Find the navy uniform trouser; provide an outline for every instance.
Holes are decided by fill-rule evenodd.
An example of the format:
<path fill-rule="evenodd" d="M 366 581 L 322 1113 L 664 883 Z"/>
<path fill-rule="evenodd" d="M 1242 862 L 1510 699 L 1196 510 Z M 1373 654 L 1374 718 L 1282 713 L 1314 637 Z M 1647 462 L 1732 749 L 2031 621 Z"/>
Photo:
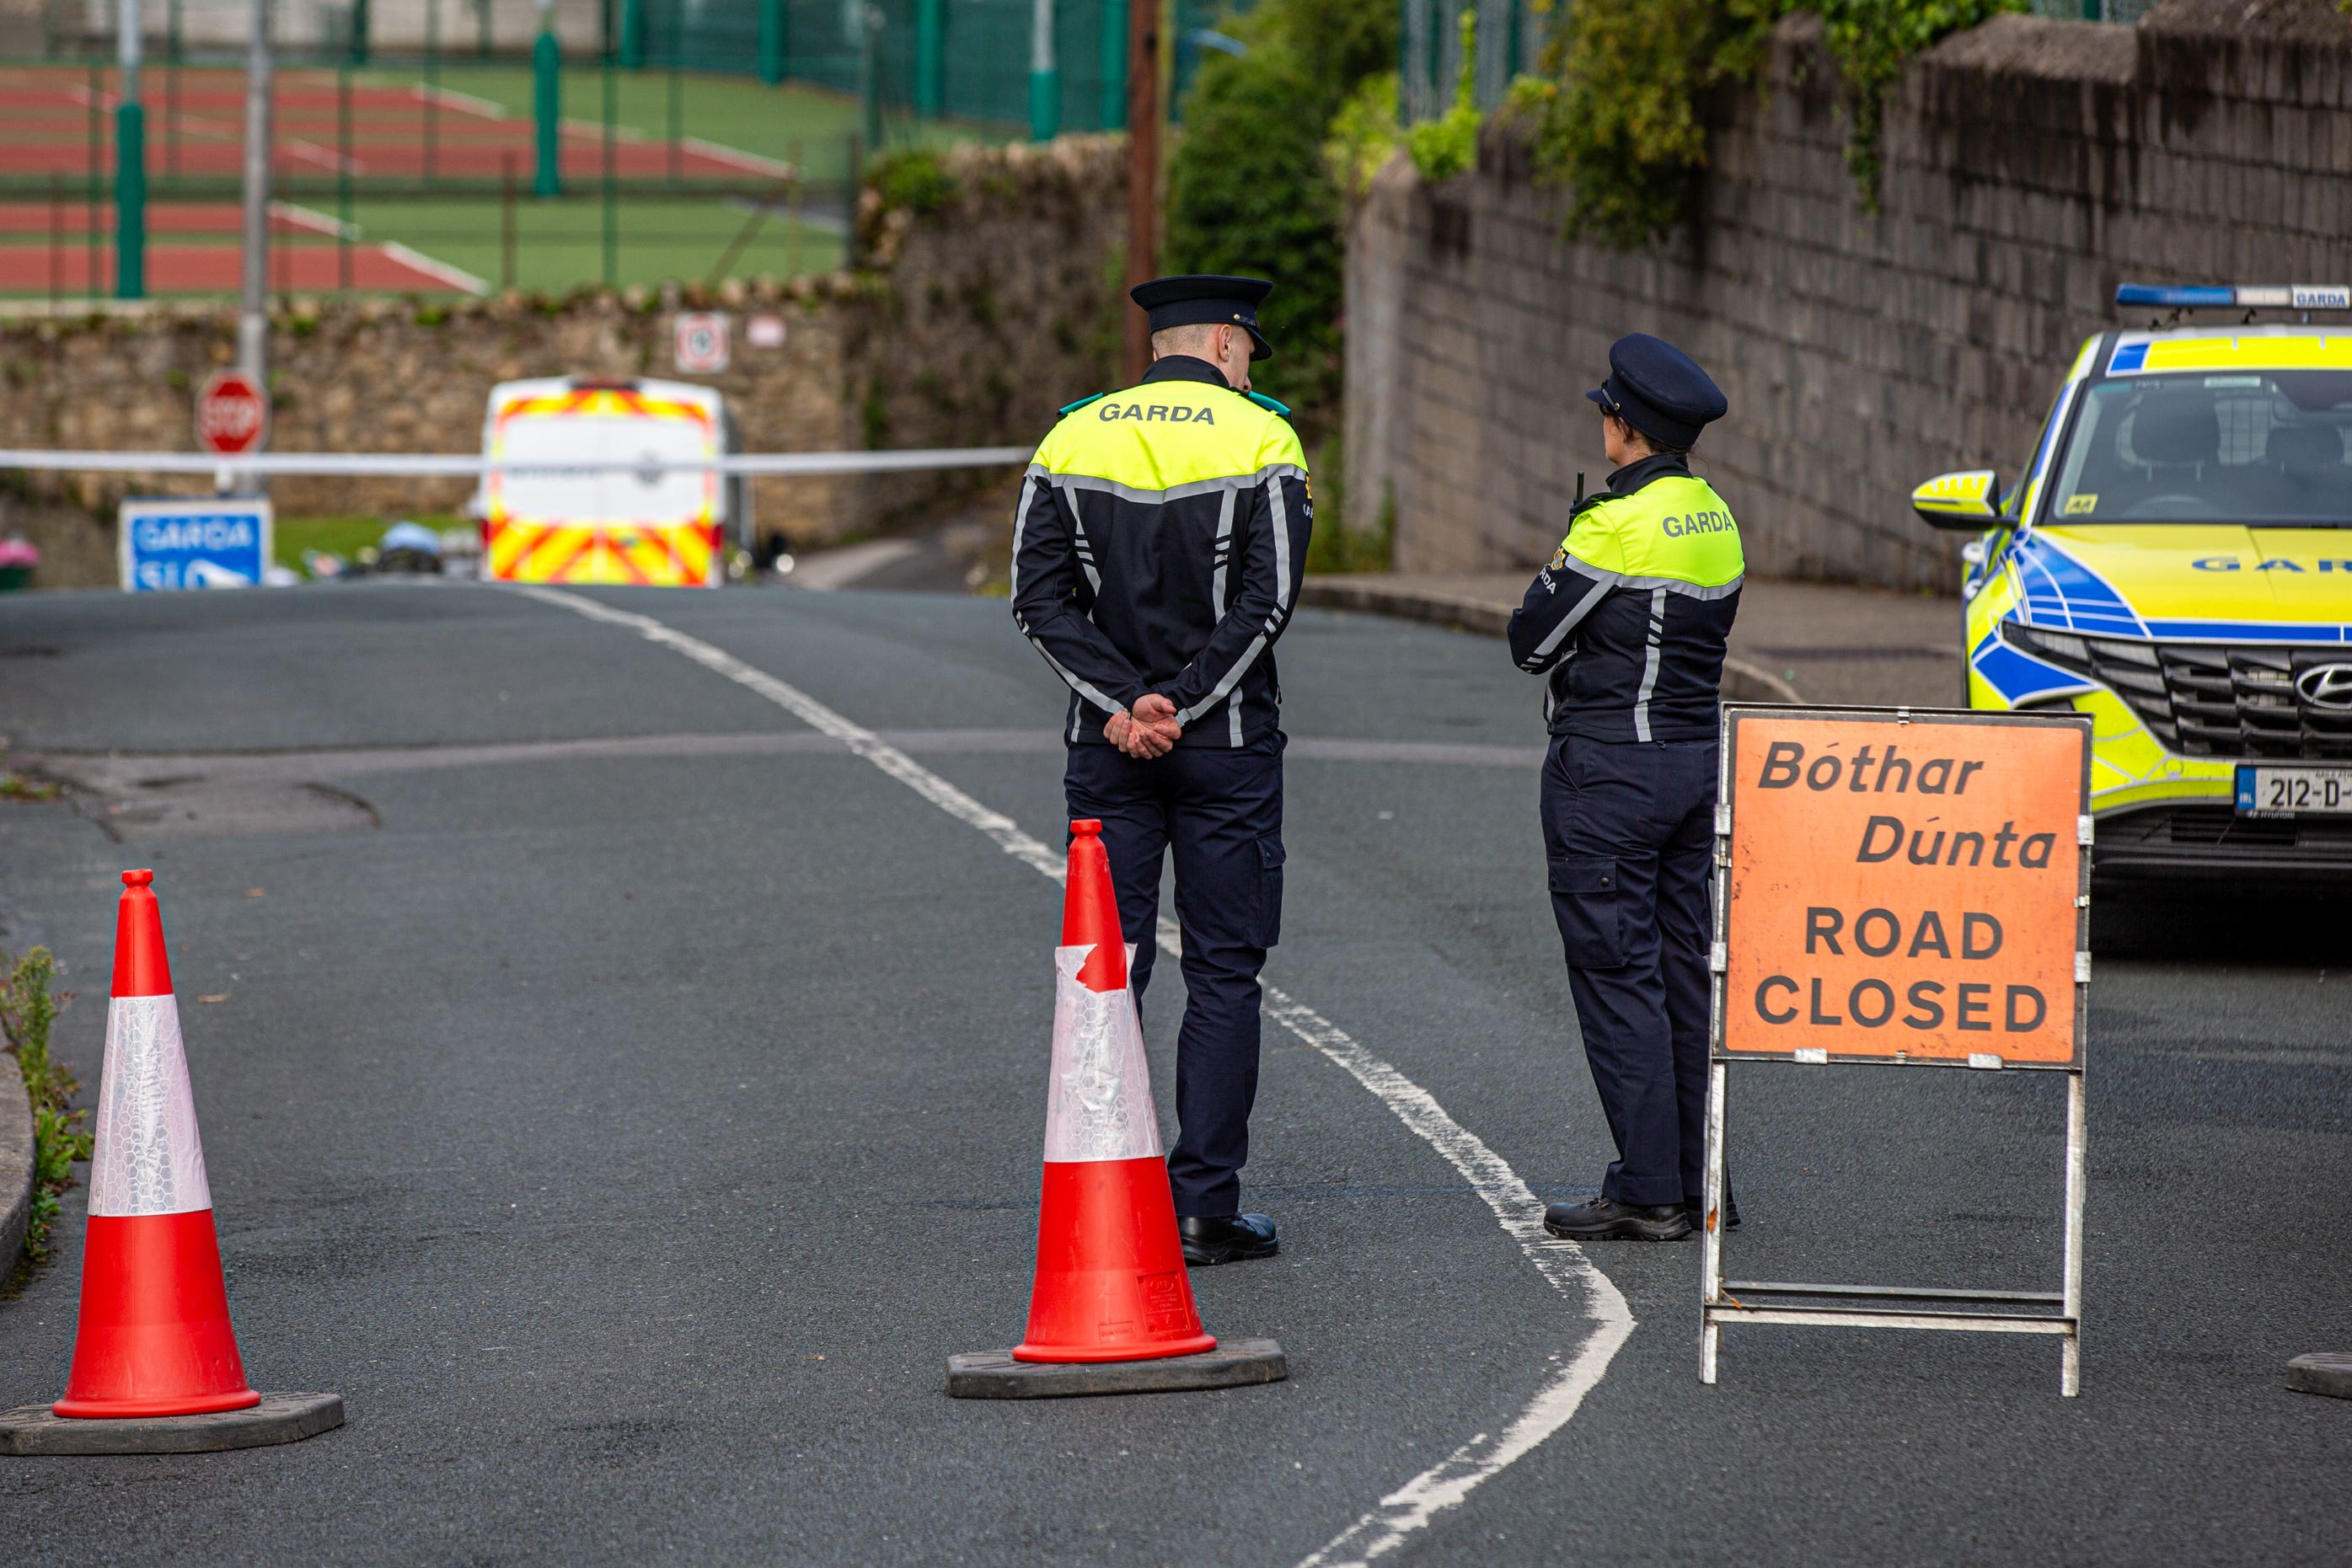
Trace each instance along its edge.
<path fill-rule="evenodd" d="M 1704 1129 L 1708 1072 L 1709 885 L 1717 786 L 1717 741 L 1612 743 L 1555 736 L 1543 769 L 1541 793 L 1550 893 L 1569 965 L 1571 990 L 1589 1063 L 1619 1154 L 1601 1183 L 1603 1196 L 1629 1205 L 1663 1207 L 1704 1196 Z"/>
<path fill-rule="evenodd" d="M 1065 792 L 1072 819 L 1099 818 L 1126 939 L 1136 946 L 1130 979 L 1139 1005 L 1152 973 L 1163 852 L 1172 852 L 1187 1002 L 1177 1044 L 1176 1098 L 1179 1135 L 1168 1159 L 1175 1212 L 1185 1218 L 1235 1215 L 1260 1063 L 1260 971 L 1267 950 L 1278 941 L 1282 892 L 1283 735 L 1276 731 L 1243 747 L 1180 747 L 1160 758 L 1139 762 L 1105 745 L 1070 747 Z"/>

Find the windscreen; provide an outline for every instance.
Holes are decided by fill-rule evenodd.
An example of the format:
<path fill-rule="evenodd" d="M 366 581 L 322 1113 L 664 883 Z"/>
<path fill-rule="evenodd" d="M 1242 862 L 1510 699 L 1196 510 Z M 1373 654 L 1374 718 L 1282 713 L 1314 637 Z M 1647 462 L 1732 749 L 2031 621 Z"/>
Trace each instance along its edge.
<path fill-rule="evenodd" d="M 715 476 L 690 471 L 641 472 L 610 471 L 572 475 L 518 474 L 498 477 L 496 493 L 505 516 L 539 522 L 674 525 L 701 520 L 715 493 Z M 511 416 L 502 422 L 503 455 L 512 460 L 557 462 L 590 459 L 680 460 L 709 455 L 708 426 L 686 418 L 556 413 Z"/>
<path fill-rule="evenodd" d="M 2300 527 L 2352 525 L 2352 370 L 2141 376 L 2106 380 L 2087 389 L 2060 466 L 2048 516 L 2053 522 L 2219 522 Z"/>

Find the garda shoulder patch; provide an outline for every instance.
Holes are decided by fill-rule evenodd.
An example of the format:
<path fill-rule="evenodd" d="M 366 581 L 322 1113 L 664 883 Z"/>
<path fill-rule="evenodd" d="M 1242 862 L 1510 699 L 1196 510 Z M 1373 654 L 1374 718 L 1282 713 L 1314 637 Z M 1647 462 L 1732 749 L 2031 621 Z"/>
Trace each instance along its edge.
<path fill-rule="evenodd" d="M 1063 406 L 1058 412 L 1058 416 L 1066 416 L 1076 411 L 1100 401 L 1110 393 L 1097 393 L 1078 400 Z"/>
<path fill-rule="evenodd" d="M 1565 541 L 1551 559 L 1546 570 L 1549 571 L 1556 572 L 1563 570 L 1567 564 L 1569 554 Z"/>

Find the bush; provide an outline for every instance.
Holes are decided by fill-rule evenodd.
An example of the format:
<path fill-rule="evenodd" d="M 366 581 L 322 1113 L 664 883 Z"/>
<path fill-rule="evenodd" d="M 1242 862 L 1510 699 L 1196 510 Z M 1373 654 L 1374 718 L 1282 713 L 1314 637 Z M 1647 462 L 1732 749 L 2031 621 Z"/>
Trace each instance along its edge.
<path fill-rule="evenodd" d="M 920 214 L 936 211 L 955 200 L 959 187 L 932 149 L 910 148 L 882 154 L 867 163 L 864 183 L 877 192 L 887 209 L 908 209 Z"/>

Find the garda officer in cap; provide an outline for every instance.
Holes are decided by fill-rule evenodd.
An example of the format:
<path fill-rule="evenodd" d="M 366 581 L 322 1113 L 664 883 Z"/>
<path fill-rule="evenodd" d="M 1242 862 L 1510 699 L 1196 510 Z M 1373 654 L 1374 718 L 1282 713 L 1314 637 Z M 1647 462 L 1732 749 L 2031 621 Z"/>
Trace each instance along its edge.
<path fill-rule="evenodd" d="M 1745 569 L 1738 531 L 1722 497 L 1689 470 L 1687 455 L 1705 425 L 1726 413 L 1726 398 L 1695 361 L 1658 338 L 1634 333 L 1612 347 L 1609 379 L 1587 396 L 1598 405 L 1612 473 L 1606 488 L 1576 505 L 1567 536 L 1509 623 L 1510 650 L 1522 670 L 1547 674 L 1550 738 L 1540 786 L 1549 883 L 1589 1064 L 1618 1151 L 1595 1200 L 1547 1207 L 1545 1227 L 1555 1237 L 1677 1240 L 1700 1219 L 1708 1054 L 1709 883 L 1717 780 L 1719 681 Z"/>
<path fill-rule="evenodd" d="M 1209 1264 L 1274 1255 L 1277 1234 L 1267 1216 L 1239 1213 L 1240 1179 L 1260 1060 L 1260 968 L 1278 936 L 1283 874 L 1283 747 L 1273 649 L 1297 602 L 1313 516 L 1304 454 L 1283 405 L 1250 391 L 1249 363 L 1271 351 L 1255 318 L 1270 283 L 1234 277 L 1172 277 L 1136 287 L 1130 296 L 1149 315 L 1154 363 L 1139 386 L 1068 405 L 1028 467 L 1016 511 L 1011 601 L 1017 624 L 1069 688 L 1066 796 L 1071 819 L 1100 819 L 1139 1000 L 1152 973 L 1163 851 L 1172 852 L 1187 1000 L 1176 1053 L 1177 1138 L 1168 1162 L 1186 1260 Z"/>

